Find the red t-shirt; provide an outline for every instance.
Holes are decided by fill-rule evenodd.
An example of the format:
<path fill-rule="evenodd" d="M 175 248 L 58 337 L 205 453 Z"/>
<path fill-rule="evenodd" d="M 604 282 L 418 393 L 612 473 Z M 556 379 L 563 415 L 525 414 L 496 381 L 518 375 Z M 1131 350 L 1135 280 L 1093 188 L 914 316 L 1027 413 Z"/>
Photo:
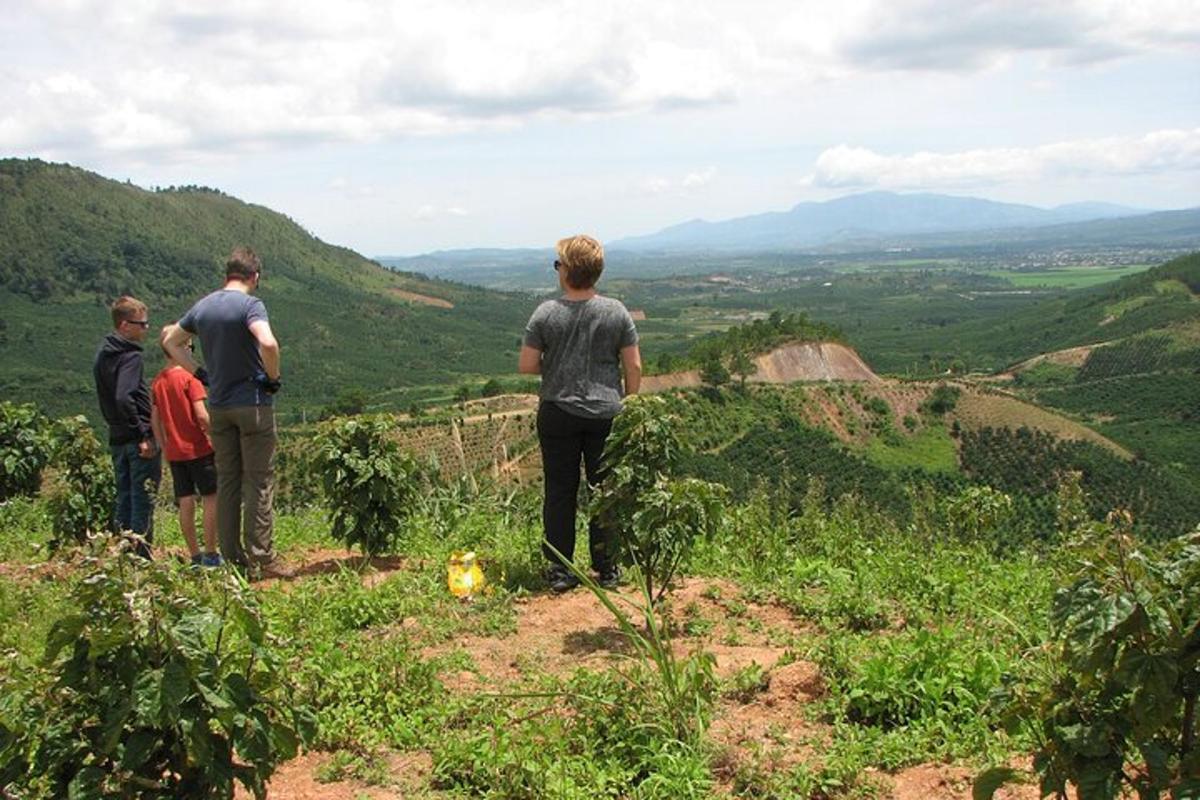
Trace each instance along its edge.
<path fill-rule="evenodd" d="M 161 421 L 165 437 L 163 445 L 168 461 L 188 461 L 203 457 L 214 451 L 207 435 L 197 424 L 194 409 L 194 401 L 206 399 L 207 394 L 205 388 L 195 377 L 181 367 L 169 366 L 158 374 L 152 384 L 153 401 Z"/>

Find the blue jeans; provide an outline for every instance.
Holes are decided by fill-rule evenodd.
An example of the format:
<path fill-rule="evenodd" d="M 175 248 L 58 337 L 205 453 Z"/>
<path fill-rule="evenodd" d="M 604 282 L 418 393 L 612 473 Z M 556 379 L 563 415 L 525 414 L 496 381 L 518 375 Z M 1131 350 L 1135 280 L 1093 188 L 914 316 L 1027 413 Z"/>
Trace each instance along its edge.
<path fill-rule="evenodd" d="M 116 482 L 116 505 L 114 511 L 114 526 L 117 531 L 129 531 L 141 535 L 148 544 L 153 538 L 153 500 L 161 477 L 161 459 L 157 454 L 151 459 L 140 458 L 138 442 L 126 444 L 110 446 Z M 148 556 L 148 548 L 139 547 L 139 551 Z"/>

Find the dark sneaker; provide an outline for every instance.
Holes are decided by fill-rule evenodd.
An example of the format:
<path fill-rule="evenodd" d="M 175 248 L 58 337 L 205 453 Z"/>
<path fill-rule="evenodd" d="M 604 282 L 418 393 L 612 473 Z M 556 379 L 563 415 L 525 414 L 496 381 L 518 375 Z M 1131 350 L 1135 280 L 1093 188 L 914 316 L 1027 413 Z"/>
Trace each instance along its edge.
<path fill-rule="evenodd" d="M 601 587 L 607 589 L 615 589 L 619 587 L 621 579 L 621 573 L 619 567 L 614 565 L 597 571 L 597 584 Z"/>
<path fill-rule="evenodd" d="M 223 562 L 221 555 L 218 553 L 203 553 L 201 560 L 201 565 L 210 568 L 214 568 L 222 566 Z M 195 559 L 193 557 L 193 563 L 195 563 Z"/>
<path fill-rule="evenodd" d="M 203 562 L 203 558 L 202 554 L 198 552 L 191 556 L 190 563 L 192 567 L 197 567 L 201 566 Z"/>
<path fill-rule="evenodd" d="M 553 565 L 547 571 L 547 581 L 551 590 L 556 593 L 563 593 L 571 590 L 577 587 L 580 583 L 578 577 L 573 573 L 561 565 Z"/>

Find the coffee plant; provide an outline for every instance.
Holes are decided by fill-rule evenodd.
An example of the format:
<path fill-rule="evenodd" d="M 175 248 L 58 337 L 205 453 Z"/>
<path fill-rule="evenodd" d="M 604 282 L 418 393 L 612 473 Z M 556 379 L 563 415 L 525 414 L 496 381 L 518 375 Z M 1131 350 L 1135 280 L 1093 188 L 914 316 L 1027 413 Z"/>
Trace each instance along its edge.
<path fill-rule="evenodd" d="M 53 473 L 48 490 L 47 505 L 50 513 L 56 546 L 68 541 L 83 542 L 91 536 L 107 531 L 111 524 L 116 492 L 110 456 L 83 416 L 60 418 L 53 426 Z"/>
<path fill-rule="evenodd" d="M 48 422 L 31 403 L 20 405 L 5 401 L 0 403 L 0 502 L 15 496 L 30 496 L 37 493 L 43 468 L 49 459 Z"/>
<path fill-rule="evenodd" d="M 1156 554 L 1132 535 L 1132 521 L 1126 512 L 1113 512 L 1105 525 L 1093 525 L 1080 547 L 1078 571 L 1071 583 L 1056 594 L 1052 611 L 1053 639 L 1041 683 L 1013 691 L 1013 714 L 1030 721 L 1039 743 L 1034 763 L 1041 776 L 1042 794 L 1066 797 L 1067 785 L 1074 784 L 1081 800 L 1117 798 L 1132 792 L 1143 798 L 1197 796 L 1200 791 L 1200 753 L 1195 740 L 1197 695 L 1200 691 L 1200 531 L 1178 539 Z"/>
<path fill-rule="evenodd" d="M 666 403 L 661 397 L 635 396 L 627 399 L 625 408 L 616 419 L 606 446 L 605 461 L 607 472 L 595 499 L 595 512 L 617 531 L 618 557 L 624 565 L 637 567 L 654 602 L 662 598 L 671 580 L 685 560 L 697 535 L 710 537 L 722 523 L 727 492 L 722 486 L 695 479 L 676 479 L 674 473 L 682 453 L 680 441 L 674 431 L 677 418 L 667 413 Z"/>
<path fill-rule="evenodd" d="M 293 757 L 311 729 L 310 714 L 293 704 L 277 647 L 270 640 L 250 589 L 232 572 L 219 572 L 199 583 L 173 565 L 137 559 L 114 544 L 85 562 L 86 576 L 72 587 L 72 610 L 53 625 L 46 641 L 41 671 L 31 677 L 10 679 L 0 697 L 0 790 L 6 797 L 53 798 L 233 798 L 235 781 L 260 798 L 266 797 L 266 782 L 278 763 Z"/>
<path fill-rule="evenodd" d="M 393 549 L 400 537 L 404 523 L 414 508 L 424 481 L 420 467 L 410 455 L 402 451 L 393 434 L 391 418 L 361 416 L 324 422 L 315 437 L 316 463 L 322 474 L 325 493 L 332 517 L 334 538 L 345 543 L 347 547 L 358 546 L 366 555 L 376 555 Z"/>

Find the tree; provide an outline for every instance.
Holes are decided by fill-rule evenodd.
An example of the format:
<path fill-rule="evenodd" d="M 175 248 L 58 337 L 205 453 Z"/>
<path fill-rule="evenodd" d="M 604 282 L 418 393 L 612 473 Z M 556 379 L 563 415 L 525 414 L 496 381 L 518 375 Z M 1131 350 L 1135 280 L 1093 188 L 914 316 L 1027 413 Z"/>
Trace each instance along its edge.
<path fill-rule="evenodd" d="M 748 376 L 756 373 L 758 368 L 749 351 L 744 348 L 740 348 L 734 351 L 731 361 L 730 368 L 731 372 L 739 376 L 741 388 L 744 390 Z"/>
<path fill-rule="evenodd" d="M 729 371 L 721 361 L 719 356 L 714 353 L 706 357 L 700 369 L 700 377 L 703 383 L 713 388 L 719 388 L 729 383 L 731 377 Z"/>
<path fill-rule="evenodd" d="M 493 397 L 501 394 L 505 391 L 503 385 L 497 380 L 493 378 L 488 380 L 483 386 L 480 392 L 482 398 Z"/>
<path fill-rule="evenodd" d="M 465 404 L 471 397 L 471 389 L 469 385 L 463 384 L 458 387 L 454 396 L 455 401 L 461 404 Z"/>

